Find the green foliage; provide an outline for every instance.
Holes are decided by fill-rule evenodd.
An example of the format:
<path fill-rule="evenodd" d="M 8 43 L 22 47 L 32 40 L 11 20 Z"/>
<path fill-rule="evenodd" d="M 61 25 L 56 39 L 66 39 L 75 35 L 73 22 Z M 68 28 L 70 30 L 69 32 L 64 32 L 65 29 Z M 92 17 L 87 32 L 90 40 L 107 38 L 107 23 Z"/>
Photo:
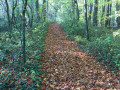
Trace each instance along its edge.
<path fill-rule="evenodd" d="M 62 22 L 62 26 L 65 31 L 67 35 L 68 36 L 73 40 L 79 44 L 78 46 L 79 48 L 84 50 L 91 55 L 94 55 L 96 57 L 97 61 L 100 61 L 102 65 L 107 65 L 110 69 L 115 70 L 115 68 L 119 69 L 120 71 L 120 49 L 119 42 L 120 38 L 119 34 L 119 30 L 112 29 L 108 29 L 103 27 L 94 27 L 91 25 L 89 25 L 89 31 L 90 41 L 87 41 L 85 38 L 85 34 L 84 23 L 79 22 L 74 24 L 72 24 L 72 21 L 68 20 L 69 21 Z M 114 31 L 115 33 L 116 36 L 114 36 Z"/>
<path fill-rule="evenodd" d="M 75 24 L 72 24 L 74 23 L 70 20 L 66 21 L 62 23 L 61 23 L 63 28 L 65 31 L 67 35 L 68 36 L 72 39 L 74 40 L 74 37 L 76 37 L 76 35 L 80 35 L 80 36 L 84 37 L 85 33 L 84 30 L 84 26 L 83 28 L 84 24 L 84 23 L 77 22 L 79 23 Z"/>
<path fill-rule="evenodd" d="M 94 55 L 98 61 L 101 61 L 103 65 L 105 64 L 106 65 L 113 70 L 114 70 L 115 67 L 119 68 L 119 71 L 120 69 L 119 65 L 120 67 L 120 60 L 118 58 L 120 50 L 120 47 L 115 45 L 116 44 L 112 44 L 114 43 L 109 39 L 101 40 L 103 39 L 96 39 L 98 40 L 89 43 L 86 47 L 87 54 L 88 52 L 90 55 Z"/>
<path fill-rule="evenodd" d="M 114 41 L 119 44 L 120 40 L 120 29 L 115 31 L 114 30 L 113 35 Z"/>
<path fill-rule="evenodd" d="M 4 57 L 4 61 L 5 59 L 8 63 L 10 59 L 11 61 L 11 58 L 17 61 L 18 60 L 18 56 L 21 50 L 21 43 L 19 38 L 20 38 L 19 32 L 16 30 L 15 29 L 13 33 L 12 31 L 12 37 L 10 40 L 9 36 L 9 32 L 1 32 L 0 43 L 0 60 L 2 63 Z"/>
<path fill-rule="evenodd" d="M 35 71 L 33 70 L 31 70 L 31 77 L 34 82 L 36 80 Z"/>
<path fill-rule="evenodd" d="M 1 20 L 0 25 L 0 32 L 7 31 L 8 31 L 8 24 L 6 24 L 7 22 L 7 20 L 3 18 L 0 18 L 0 22 Z M 0 17 L 2 17 L 1 15 Z"/>
<path fill-rule="evenodd" d="M 29 90 L 38 88 L 41 82 L 41 78 L 38 76 L 43 72 L 41 72 L 37 70 L 41 68 L 41 57 L 42 53 L 44 50 L 43 46 L 44 44 L 45 36 L 47 31 L 48 25 L 48 23 L 45 23 L 44 26 L 42 24 L 36 25 L 34 25 L 38 27 L 31 29 L 33 30 L 26 30 L 26 47 L 27 63 L 25 67 L 21 66 L 21 62 L 22 60 L 21 56 L 22 48 L 22 39 L 21 41 L 22 36 L 18 29 L 14 28 L 14 32 L 12 32 L 12 36 L 13 37 L 9 38 L 9 32 L 1 32 L 0 43 L 0 66 L 1 66 L 7 69 L 6 70 L 0 69 L 0 72 L 5 72 L 1 74 L 0 75 L 0 81 L 1 79 L 0 85 L 0 89 L 15 89 L 15 90 L 19 88 L 27 90 L 27 89 Z M 25 79 L 28 78 L 30 82 L 30 84 L 29 85 L 28 81 Z M 17 82 L 16 84 L 14 81 L 15 79 Z M 6 72 L 6 71 L 10 71 L 11 72 Z M 17 73 L 17 77 L 16 75 Z M 15 72 L 12 72 L 13 71 Z"/>
<path fill-rule="evenodd" d="M 86 42 L 87 41 L 86 38 L 83 38 L 79 35 L 78 35 L 74 37 L 74 40 L 77 42 Z"/>
<path fill-rule="evenodd" d="M 45 36 L 47 31 L 47 27 L 48 25 L 47 23 L 45 27 L 44 27 L 41 25 L 40 24 L 37 28 L 33 29 L 30 33 L 27 34 L 28 39 L 27 37 L 27 43 L 26 41 L 27 47 L 27 52 L 32 55 L 27 57 L 31 58 L 40 59 L 41 56 L 40 56 L 44 50 L 43 46 L 44 44 Z"/>

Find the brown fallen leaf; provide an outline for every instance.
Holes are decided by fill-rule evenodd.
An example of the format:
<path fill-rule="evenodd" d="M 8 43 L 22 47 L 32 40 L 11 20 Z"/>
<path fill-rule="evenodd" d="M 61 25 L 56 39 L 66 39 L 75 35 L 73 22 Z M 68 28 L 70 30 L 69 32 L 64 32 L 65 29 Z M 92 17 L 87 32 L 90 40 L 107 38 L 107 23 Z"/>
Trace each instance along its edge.
<path fill-rule="evenodd" d="M 50 84 L 50 87 L 53 88 L 54 88 L 54 85 Z"/>
<path fill-rule="evenodd" d="M 104 82 L 100 82 L 98 81 L 94 84 L 97 86 L 101 87 L 105 85 L 105 83 Z"/>
<path fill-rule="evenodd" d="M 108 70 L 106 66 L 101 66 L 100 62 L 97 62 L 93 59 L 91 59 L 95 57 L 93 56 L 89 57 L 88 55 L 77 48 L 75 47 L 78 46 L 74 44 L 72 40 L 65 35 L 64 31 L 63 31 L 58 23 L 51 23 L 49 27 L 47 35 L 45 39 L 45 46 L 44 44 L 45 51 L 43 57 L 42 71 L 44 72 L 46 72 L 41 75 L 43 86 L 43 87 L 47 87 L 48 90 L 61 90 L 59 89 L 68 90 L 69 87 L 70 89 L 71 90 L 85 90 L 85 85 L 87 88 L 89 87 L 93 88 L 90 90 L 106 90 L 104 89 L 98 89 L 98 87 L 111 88 L 111 86 L 116 88 L 116 90 L 118 89 L 120 85 L 118 80 L 115 80 L 115 78 L 111 76 L 111 74 L 110 70 Z M 97 87 L 94 87 L 95 85 Z M 92 85 L 93 87 L 91 87 Z M 43 90 L 45 90 L 44 88 Z M 81 86 L 82 85 L 84 86 Z"/>
<path fill-rule="evenodd" d="M 99 90 L 96 88 L 91 88 L 91 90 Z"/>

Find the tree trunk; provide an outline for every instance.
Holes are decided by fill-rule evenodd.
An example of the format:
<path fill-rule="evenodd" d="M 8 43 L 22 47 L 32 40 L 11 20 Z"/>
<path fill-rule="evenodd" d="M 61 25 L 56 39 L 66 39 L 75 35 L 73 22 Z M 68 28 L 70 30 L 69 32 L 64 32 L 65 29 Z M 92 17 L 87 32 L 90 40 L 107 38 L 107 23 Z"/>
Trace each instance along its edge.
<path fill-rule="evenodd" d="M 75 23 L 75 4 L 74 0 L 72 0 L 72 21 L 73 19 L 72 25 L 76 24 Z"/>
<path fill-rule="evenodd" d="M 110 11 L 110 6 L 109 1 L 111 0 L 107 0 L 108 3 L 106 9 L 106 13 L 107 11 L 106 16 L 105 27 L 109 26 L 110 21 L 109 17 Z"/>
<path fill-rule="evenodd" d="M 111 26 L 111 16 L 110 18 L 112 9 L 112 3 L 110 3 L 109 12 L 109 26 Z"/>
<path fill-rule="evenodd" d="M 49 16 L 48 12 L 49 14 L 49 1 L 47 0 L 47 6 L 46 4 L 47 8 L 47 18 Z"/>
<path fill-rule="evenodd" d="M 12 32 L 12 26 L 11 22 L 12 24 L 10 16 L 9 9 L 8 1 L 6 0 L 5 0 L 6 8 L 7 15 L 8 19 L 9 31 L 10 31 L 9 34 L 9 38 L 13 37 L 12 36 L 11 34 Z"/>
<path fill-rule="evenodd" d="M 40 13 L 39 8 L 39 0 L 36 0 L 36 6 L 37 18 L 37 22 L 39 22 L 40 18 L 39 11 Z"/>
<path fill-rule="evenodd" d="M 43 19 L 45 23 L 46 20 L 46 0 L 43 0 Z"/>
<path fill-rule="evenodd" d="M 118 15 L 118 12 L 120 9 L 120 2 L 118 1 L 117 0 L 116 7 L 117 15 Z M 120 27 L 120 16 L 118 16 L 117 16 L 116 20 L 117 24 L 117 27 Z"/>
<path fill-rule="evenodd" d="M 11 24 L 13 27 L 14 21 L 15 13 L 15 9 L 17 5 L 17 0 L 16 1 L 16 2 L 13 0 L 13 2 L 12 13 Z"/>
<path fill-rule="evenodd" d="M 98 7 L 98 0 L 94 0 L 94 6 L 93 19 L 93 26 L 97 26 L 97 19 Z"/>
<path fill-rule="evenodd" d="M 105 5 L 102 6 L 102 10 L 101 21 L 101 27 L 104 23 L 104 19 L 105 9 Z"/>
<path fill-rule="evenodd" d="M 5 0 L 6 8 L 8 20 L 9 27 L 11 23 L 10 20 L 9 7 L 8 2 L 9 1 Z"/>
<path fill-rule="evenodd" d="M 79 9 L 77 0 L 74 0 L 76 11 L 77 17 L 77 21 L 79 21 Z"/>
<path fill-rule="evenodd" d="M 28 18 L 29 18 L 29 24 L 31 29 L 33 25 L 33 9 L 32 6 L 28 4 L 29 8 L 30 8 L 30 12 L 32 13 L 30 14 L 27 12 Z M 39 21 L 39 20 L 37 22 Z M 38 16 L 39 17 L 39 16 Z M 38 18 L 39 19 L 39 18 Z"/>
<path fill-rule="evenodd" d="M 90 3 L 89 8 L 89 18 L 88 19 L 91 23 L 91 18 L 92 14 L 91 16 L 92 12 L 92 9 L 93 5 L 94 4 Z"/>
<path fill-rule="evenodd" d="M 23 63 L 25 66 L 26 60 L 26 50 L 25 52 L 26 48 L 25 46 L 26 46 L 25 40 L 26 42 L 25 35 L 25 30 L 26 22 L 25 24 L 26 19 L 25 21 L 25 15 L 27 4 L 27 0 L 25 0 L 25 1 L 22 14 L 23 14 Z"/>
<path fill-rule="evenodd" d="M 85 6 L 85 29 L 86 35 L 86 39 L 89 40 L 89 35 L 88 30 L 88 26 L 87 13 L 87 2 L 88 1 L 84 0 Z"/>

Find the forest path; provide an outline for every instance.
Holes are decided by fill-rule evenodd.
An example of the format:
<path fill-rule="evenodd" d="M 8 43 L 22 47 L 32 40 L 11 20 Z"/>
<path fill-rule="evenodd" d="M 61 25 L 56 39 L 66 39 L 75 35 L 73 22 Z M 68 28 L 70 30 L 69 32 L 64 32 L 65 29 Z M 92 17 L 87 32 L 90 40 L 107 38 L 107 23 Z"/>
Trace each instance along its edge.
<path fill-rule="evenodd" d="M 41 72 L 44 72 L 40 75 L 42 79 L 42 86 L 41 84 L 42 90 L 91 90 L 89 89 L 96 90 L 101 90 L 113 88 L 117 89 L 119 88 L 120 90 L 120 84 L 117 78 L 113 76 L 109 70 L 105 67 L 101 66 L 100 63 L 96 62 L 95 60 L 88 56 L 76 47 L 76 44 L 68 38 L 62 30 L 60 25 L 57 23 L 51 23 L 49 26 L 47 34 L 45 41 L 45 51 L 43 57 Z M 102 88 L 104 89 L 99 89 Z M 93 88 L 95 89 L 92 89 Z"/>

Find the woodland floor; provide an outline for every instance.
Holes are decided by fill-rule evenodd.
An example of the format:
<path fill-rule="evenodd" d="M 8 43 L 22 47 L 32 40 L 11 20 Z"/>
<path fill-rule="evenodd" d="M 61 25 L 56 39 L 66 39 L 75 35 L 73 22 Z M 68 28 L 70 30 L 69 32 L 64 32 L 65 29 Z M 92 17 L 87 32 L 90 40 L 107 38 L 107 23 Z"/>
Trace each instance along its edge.
<path fill-rule="evenodd" d="M 77 48 L 77 44 L 70 40 L 65 34 L 62 30 L 60 25 L 57 23 L 51 23 L 49 26 L 49 27 L 45 41 L 45 51 L 43 56 L 41 72 L 44 72 L 41 74 L 42 82 L 41 86 L 43 90 L 107 90 L 105 89 L 114 90 L 120 90 L 120 84 L 118 79 L 118 76 L 113 75 L 111 71 L 105 66 L 103 66 L 93 58 L 89 56 L 88 55 Z"/>

